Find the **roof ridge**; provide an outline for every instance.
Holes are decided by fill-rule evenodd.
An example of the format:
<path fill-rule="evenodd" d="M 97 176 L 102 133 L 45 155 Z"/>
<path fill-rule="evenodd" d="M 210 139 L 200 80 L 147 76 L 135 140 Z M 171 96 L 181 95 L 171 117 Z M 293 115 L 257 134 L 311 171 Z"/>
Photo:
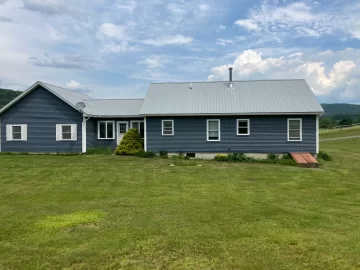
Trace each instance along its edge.
<path fill-rule="evenodd" d="M 189 81 L 185 82 L 153 82 L 149 84 L 179 84 L 196 83 L 229 83 L 229 81 Z M 257 80 L 234 80 L 231 82 L 251 82 L 268 81 L 296 81 L 303 80 L 307 81 L 304 79 L 259 79 Z"/>
<path fill-rule="evenodd" d="M 85 95 L 91 98 L 90 96 L 84 93 L 83 93 L 73 90 L 68 89 L 61 86 L 59 86 L 48 83 L 40 81 L 38 82 L 41 84 L 43 84 L 59 88 L 65 90 L 75 93 L 76 93 L 80 94 Z"/>

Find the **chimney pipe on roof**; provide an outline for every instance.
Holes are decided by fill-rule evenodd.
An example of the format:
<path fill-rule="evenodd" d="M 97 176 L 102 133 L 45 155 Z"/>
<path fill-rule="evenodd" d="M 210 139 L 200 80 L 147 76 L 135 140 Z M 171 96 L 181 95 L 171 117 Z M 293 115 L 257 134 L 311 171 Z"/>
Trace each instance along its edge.
<path fill-rule="evenodd" d="M 232 74 L 233 68 L 231 67 L 229 67 L 229 81 L 232 82 Z"/>

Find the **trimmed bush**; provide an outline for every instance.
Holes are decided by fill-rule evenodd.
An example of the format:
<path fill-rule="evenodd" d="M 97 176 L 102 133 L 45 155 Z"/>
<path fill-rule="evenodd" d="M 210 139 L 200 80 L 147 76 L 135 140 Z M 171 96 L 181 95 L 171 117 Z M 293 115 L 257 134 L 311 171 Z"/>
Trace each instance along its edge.
<path fill-rule="evenodd" d="M 137 129 L 129 129 L 127 133 L 124 136 L 122 140 L 116 149 L 115 154 L 120 155 L 128 155 L 133 156 L 138 154 L 139 152 L 144 151 L 143 146 L 143 141 L 138 132 Z"/>
<path fill-rule="evenodd" d="M 229 159 L 228 155 L 221 154 L 218 154 L 215 156 L 215 160 L 218 161 L 225 162 L 229 162 Z"/>
<path fill-rule="evenodd" d="M 325 161 L 332 161 L 333 159 L 329 154 L 323 151 L 319 151 L 318 158 L 319 159 L 321 159 Z"/>
<path fill-rule="evenodd" d="M 249 161 L 253 159 L 249 157 L 242 153 L 232 153 L 234 154 L 229 154 L 228 157 L 229 161 L 232 162 L 238 162 Z"/>
<path fill-rule="evenodd" d="M 141 151 L 136 154 L 138 157 L 147 158 L 152 158 L 156 157 L 156 154 L 154 152 L 148 151 L 147 152 L 143 150 Z"/>

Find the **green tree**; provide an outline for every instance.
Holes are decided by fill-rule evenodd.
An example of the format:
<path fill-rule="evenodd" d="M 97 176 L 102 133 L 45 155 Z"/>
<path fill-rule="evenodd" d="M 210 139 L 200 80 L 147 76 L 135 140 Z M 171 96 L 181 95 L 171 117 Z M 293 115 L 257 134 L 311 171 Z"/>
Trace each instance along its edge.
<path fill-rule="evenodd" d="M 118 155 L 136 155 L 140 152 L 144 150 L 143 145 L 143 140 L 140 136 L 137 130 L 138 129 L 129 129 L 127 133 L 124 136 L 122 140 L 116 149 L 115 154 Z"/>

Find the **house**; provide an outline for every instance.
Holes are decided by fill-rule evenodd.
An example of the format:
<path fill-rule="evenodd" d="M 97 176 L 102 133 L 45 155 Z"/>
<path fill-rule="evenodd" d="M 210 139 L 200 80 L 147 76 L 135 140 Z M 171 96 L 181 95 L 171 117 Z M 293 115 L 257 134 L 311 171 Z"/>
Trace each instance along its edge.
<path fill-rule="evenodd" d="M 278 80 L 234 81 L 230 80 L 225 82 L 163 83 L 152 83 L 144 99 L 93 99 L 87 95 L 41 82 L 37 82 L 26 91 L 0 110 L 0 152 L 22 152 L 49 153 L 86 152 L 87 148 L 108 147 L 115 148 L 129 128 L 136 128 L 144 139 L 145 150 L 155 152 L 166 151 L 170 153 L 190 153 L 199 157 L 210 157 L 217 153 L 225 153 L 238 152 L 250 154 L 284 153 L 295 152 L 309 152 L 316 155 L 319 151 L 319 116 L 324 112 L 305 80 Z"/>

